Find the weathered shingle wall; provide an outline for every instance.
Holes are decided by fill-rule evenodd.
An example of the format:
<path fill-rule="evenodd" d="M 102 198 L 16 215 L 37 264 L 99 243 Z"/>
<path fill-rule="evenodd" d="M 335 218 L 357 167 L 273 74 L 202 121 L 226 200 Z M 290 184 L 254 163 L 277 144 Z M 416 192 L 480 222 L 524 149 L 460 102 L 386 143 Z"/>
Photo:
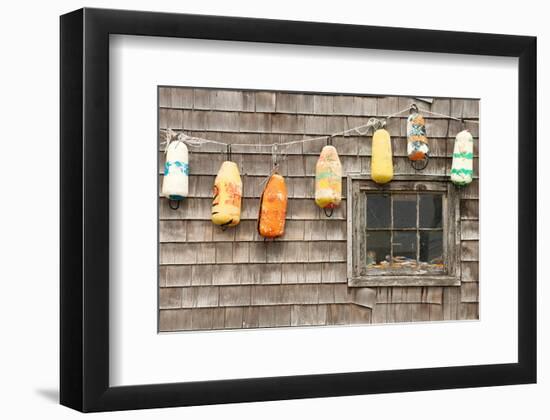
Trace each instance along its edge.
<path fill-rule="evenodd" d="M 205 145 L 200 148 L 190 148 L 189 196 L 176 212 L 170 209 L 166 199 L 159 198 L 160 269 L 159 274 L 160 331 L 230 328 L 241 328 L 454 319 L 477 319 L 478 313 L 478 180 L 461 192 L 462 244 L 462 287 L 382 287 L 361 292 L 347 287 L 346 270 L 346 184 L 344 179 L 342 204 L 329 219 L 314 203 L 314 171 L 320 150 L 326 143 L 322 140 L 293 146 L 279 168 L 287 183 L 289 196 L 285 236 L 274 241 L 264 241 L 257 233 L 256 226 L 262 183 L 272 170 L 271 148 L 232 148 L 232 160 L 239 165 L 243 183 L 242 222 L 236 227 L 224 231 L 210 222 L 212 191 L 215 175 L 227 155 L 220 145 Z M 230 143 L 269 144 L 328 134 L 367 123 L 369 117 L 390 115 L 414 102 L 412 98 L 327 95 L 179 88 L 159 88 L 159 127 Z M 432 158 L 425 172 L 440 175 L 449 174 L 454 137 L 461 127 L 457 121 L 425 115 Z M 350 135 L 332 140 L 339 153 L 344 173 L 370 173 L 371 136 Z M 389 119 L 387 128 L 392 137 L 395 174 L 414 174 L 406 155 L 406 114 L 400 118 Z M 471 119 L 478 119 L 478 100 L 435 99 L 432 104 L 416 101 L 420 108 Z M 475 172 L 478 168 L 477 148 L 478 124 L 466 123 L 475 138 Z M 164 155 L 159 144 L 159 168 L 163 167 Z"/>

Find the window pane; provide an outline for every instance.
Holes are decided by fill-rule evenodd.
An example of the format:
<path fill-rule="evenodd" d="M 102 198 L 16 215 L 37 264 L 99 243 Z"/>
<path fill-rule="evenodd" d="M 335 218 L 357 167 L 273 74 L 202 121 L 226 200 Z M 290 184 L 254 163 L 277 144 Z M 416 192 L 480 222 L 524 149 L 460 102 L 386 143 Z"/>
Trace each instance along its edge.
<path fill-rule="evenodd" d="M 390 252 L 390 231 L 367 231 L 367 265 L 379 264 L 383 261 L 389 260 Z"/>
<path fill-rule="evenodd" d="M 387 194 L 384 195 L 380 194 L 367 194 L 367 228 L 386 228 L 390 227 L 390 196 Z"/>
<path fill-rule="evenodd" d="M 438 228 L 442 227 L 442 194 L 421 194 L 419 204 L 419 228 Z"/>
<path fill-rule="evenodd" d="M 421 262 L 425 262 L 431 264 L 443 264 L 443 231 L 420 231 L 420 253 L 419 257 Z"/>
<path fill-rule="evenodd" d="M 416 232 L 405 232 L 395 231 L 393 234 L 393 262 L 403 262 L 411 259 L 416 262 L 416 249 L 417 241 Z"/>
<path fill-rule="evenodd" d="M 393 212 L 394 228 L 416 228 L 416 194 L 401 194 L 399 195 L 393 195 Z"/>

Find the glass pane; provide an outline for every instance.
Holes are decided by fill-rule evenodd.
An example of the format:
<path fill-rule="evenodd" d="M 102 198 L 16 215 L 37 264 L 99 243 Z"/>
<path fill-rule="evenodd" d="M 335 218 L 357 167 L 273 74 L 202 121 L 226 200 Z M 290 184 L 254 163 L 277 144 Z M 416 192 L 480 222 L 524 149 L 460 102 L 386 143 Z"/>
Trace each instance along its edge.
<path fill-rule="evenodd" d="M 386 228 L 390 227 L 390 196 L 387 194 L 384 195 L 380 194 L 367 194 L 367 228 Z"/>
<path fill-rule="evenodd" d="M 419 228 L 438 228 L 442 227 L 442 194 L 421 194 L 419 204 Z"/>
<path fill-rule="evenodd" d="M 398 195 L 393 195 L 393 204 L 394 228 L 416 228 L 416 194 L 402 194 Z"/>
<path fill-rule="evenodd" d="M 396 263 L 414 261 L 416 261 L 416 257 L 417 241 L 416 231 L 411 232 L 395 231 L 393 234 L 393 262 Z"/>
<path fill-rule="evenodd" d="M 423 262 L 436 265 L 443 265 L 443 231 L 420 231 L 420 261 Z"/>
<path fill-rule="evenodd" d="M 367 266 L 377 265 L 384 261 L 387 262 L 390 258 L 390 231 L 367 231 Z"/>

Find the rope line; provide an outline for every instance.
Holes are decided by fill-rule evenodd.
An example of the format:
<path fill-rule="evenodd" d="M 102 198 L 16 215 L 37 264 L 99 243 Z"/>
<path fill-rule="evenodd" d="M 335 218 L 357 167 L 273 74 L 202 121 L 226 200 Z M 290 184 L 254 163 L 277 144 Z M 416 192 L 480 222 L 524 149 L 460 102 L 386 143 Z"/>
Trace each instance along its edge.
<path fill-rule="evenodd" d="M 188 135 L 184 133 L 175 133 L 171 128 L 162 130 L 167 134 L 167 138 L 162 144 L 166 146 L 165 151 L 166 152 L 169 144 L 173 141 L 180 141 L 192 147 L 200 147 L 204 144 L 213 144 L 223 146 L 231 154 L 231 148 L 238 147 L 268 148 L 272 150 L 274 168 L 278 167 L 281 162 L 285 161 L 288 155 L 288 149 L 292 146 L 322 140 L 327 141 L 327 144 L 331 144 L 334 137 L 341 137 L 349 135 L 351 133 L 356 133 L 362 136 L 367 135 L 370 129 L 376 130 L 385 127 L 388 120 L 409 111 L 414 107 L 417 108 L 415 103 L 411 103 L 407 107 L 392 114 L 378 118 L 370 117 L 366 124 L 364 124 L 331 134 L 285 142 L 268 144 L 228 143 L 210 139 Z M 420 112 L 459 121 L 465 123 L 464 118 L 459 118 L 436 112 L 423 109 L 418 111 Z M 468 120 L 468 122 L 479 124 L 478 120 Z M 276 155 L 280 156 L 277 159 Z"/>

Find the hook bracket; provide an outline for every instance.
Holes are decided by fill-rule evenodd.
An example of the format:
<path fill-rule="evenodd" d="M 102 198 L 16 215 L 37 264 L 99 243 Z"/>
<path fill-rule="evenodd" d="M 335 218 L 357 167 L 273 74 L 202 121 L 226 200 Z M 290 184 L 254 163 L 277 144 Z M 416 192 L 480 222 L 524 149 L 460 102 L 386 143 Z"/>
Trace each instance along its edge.
<path fill-rule="evenodd" d="M 173 210 L 178 210 L 178 209 L 180 205 L 180 200 L 169 199 L 168 204 L 169 202 L 169 207 Z"/>
<path fill-rule="evenodd" d="M 410 160 L 411 167 L 416 171 L 420 171 L 426 168 L 429 162 L 429 154 L 426 154 L 424 158 L 419 160 Z"/>

